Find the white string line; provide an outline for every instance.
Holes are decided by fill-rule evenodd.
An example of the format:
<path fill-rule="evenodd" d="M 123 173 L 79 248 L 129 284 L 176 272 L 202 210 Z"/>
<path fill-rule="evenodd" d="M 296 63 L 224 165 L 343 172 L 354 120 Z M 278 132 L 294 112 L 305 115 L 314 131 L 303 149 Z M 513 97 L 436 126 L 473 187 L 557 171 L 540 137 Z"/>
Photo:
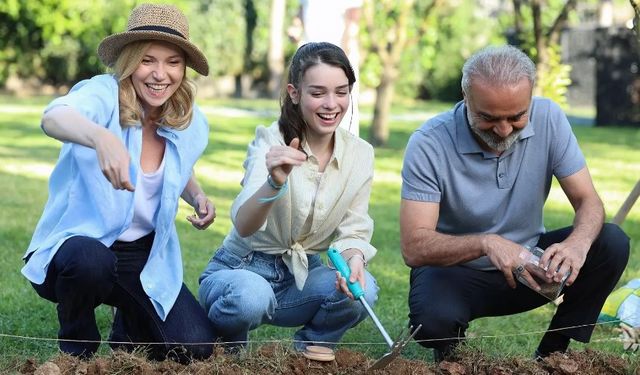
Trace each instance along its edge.
<path fill-rule="evenodd" d="M 269 340 L 224 341 L 188 343 L 178 342 L 134 342 L 124 341 L 90 340 L 68 339 L 38 337 L 0 333 L 0 337 L 36 341 L 63 342 L 90 343 L 124 345 L 179 345 L 183 346 L 202 345 L 229 345 L 252 344 L 258 344 L 292 342 L 308 343 L 348 346 L 364 346 L 383 345 L 387 346 L 387 342 L 341 342 L 337 343 L 333 342 L 311 341 L 295 340 L 291 339 Z M 455 337 L 432 339 L 412 340 L 417 343 L 421 343 L 454 340 L 467 340 L 490 339 L 502 338 L 520 336 L 528 336 L 547 333 L 545 332 L 555 332 L 584 327 L 622 323 L 622 319 L 611 320 L 611 321 L 565 327 L 546 330 L 524 332 L 495 335 L 485 335 L 465 337 Z M 619 338 L 609 338 L 605 339 L 594 340 L 593 342 L 608 341 L 619 341 Z"/>

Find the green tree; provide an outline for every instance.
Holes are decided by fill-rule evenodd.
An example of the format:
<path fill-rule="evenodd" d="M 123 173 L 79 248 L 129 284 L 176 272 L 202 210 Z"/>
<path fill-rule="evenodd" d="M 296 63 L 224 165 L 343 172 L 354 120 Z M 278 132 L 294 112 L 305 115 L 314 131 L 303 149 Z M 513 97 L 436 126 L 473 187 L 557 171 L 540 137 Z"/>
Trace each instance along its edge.
<path fill-rule="evenodd" d="M 446 101 L 456 101 L 462 98 L 460 83 L 461 77 L 461 67 L 469 56 L 480 48 L 489 44 L 504 43 L 505 39 L 499 28 L 499 24 L 492 15 L 497 10 L 484 7 L 477 7 L 477 0 L 458 0 L 448 2 L 434 11 L 433 17 L 433 27 L 428 29 L 413 51 L 403 54 L 402 67 L 403 73 L 398 85 L 403 94 L 409 97 L 419 97 L 423 99 L 434 99 Z"/>
<path fill-rule="evenodd" d="M 236 75 L 241 73 L 244 67 L 245 50 L 247 43 L 245 36 L 246 25 L 245 14 L 245 6 L 242 1 L 232 0 L 195 0 L 186 2 L 189 6 L 187 12 L 190 23 L 190 36 L 193 42 L 202 49 L 208 60 L 210 67 L 210 75 L 217 77 L 228 75 Z"/>
<path fill-rule="evenodd" d="M 284 70 L 284 21 L 286 10 L 286 5 L 285 0 L 272 0 L 269 25 L 269 49 L 267 59 L 269 70 L 269 81 L 267 87 L 269 95 L 273 98 L 279 98 L 280 91 Z"/>
<path fill-rule="evenodd" d="M 639 45 L 640 43 L 640 1 L 638 0 L 629 0 L 629 1 L 631 5 L 634 10 L 634 14 L 635 14 L 633 22 L 633 28 L 638 40 Z"/>
<path fill-rule="evenodd" d="M 362 84 L 376 88 L 376 99 L 372 124 L 369 138 L 372 143 L 378 145 L 386 143 L 389 134 L 388 123 L 388 113 L 394 94 L 411 98 L 422 97 L 446 100 L 457 100 L 461 97 L 460 88 L 460 69 L 467 57 L 480 47 L 492 42 L 505 40 L 499 34 L 498 23 L 490 17 L 489 10 L 477 6 L 477 1 L 467 0 L 440 1 L 436 0 L 406 0 L 402 1 L 366 1 L 363 12 L 364 20 L 363 46 L 368 52 L 361 70 Z"/>
<path fill-rule="evenodd" d="M 20 0 L 6 0 L 0 4 L 0 84 L 4 83 L 8 76 L 12 74 L 22 78 L 32 78 L 56 85 L 68 83 L 100 72 L 104 70 L 95 53 L 97 45 L 104 36 L 123 29 L 126 24 L 126 18 L 135 1 L 130 0 L 114 0 L 110 1 L 90 0 L 79 2 L 68 0 L 42 0 L 38 1 Z"/>
<path fill-rule="evenodd" d="M 193 41 L 202 48 L 209 61 L 211 70 L 210 74 L 214 80 L 226 76 L 234 77 L 235 83 L 234 97 L 246 97 L 247 81 L 261 86 L 264 82 L 264 86 L 257 89 L 263 93 L 269 78 L 269 71 L 267 63 L 267 56 L 269 49 L 269 26 L 270 2 L 249 0 L 201 0 L 191 1 L 185 0 L 188 8 L 188 16 L 190 20 L 190 27 Z"/>
<path fill-rule="evenodd" d="M 570 71 L 570 66 L 561 63 L 561 59 L 559 42 L 562 28 L 567 26 L 571 15 L 575 11 L 577 0 L 513 0 L 513 29 L 516 43 L 526 50 L 536 63 L 537 75 L 537 84 L 534 89 L 535 95 L 542 95 L 552 99 L 562 106 L 566 106 L 566 91 L 571 82 L 569 77 Z"/>
<path fill-rule="evenodd" d="M 282 19 L 282 0 L 277 1 L 259 1 L 257 7 L 257 25 L 254 34 L 255 42 L 251 57 L 252 73 L 255 83 L 260 94 L 267 97 L 277 96 L 281 92 L 286 68 L 298 45 L 289 41 L 282 40 L 283 44 L 275 47 L 271 38 L 272 32 L 281 36 L 275 36 L 285 38 L 283 29 L 295 17 L 298 11 L 298 1 L 284 1 L 284 15 Z M 275 5 L 278 9 L 275 19 L 270 7 Z M 271 50 L 278 50 L 274 56 L 269 56 Z M 273 59 L 270 64 L 269 59 Z"/>
<path fill-rule="evenodd" d="M 396 83 L 401 73 L 399 68 L 402 55 L 406 50 L 417 43 L 431 25 L 430 13 L 438 4 L 438 0 L 423 1 L 411 0 L 366 0 L 363 6 L 363 17 L 366 28 L 365 47 L 369 52 L 368 58 L 375 60 L 369 64 L 369 77 L 371 81 L 371 72 L 374 71 L 376 81 L 375 85 L 376 95 L 373 118 L 369 138 L 370 142 L 375 145 L 384 145 L 387 141 L 389 136 L 388 119 Z"/>

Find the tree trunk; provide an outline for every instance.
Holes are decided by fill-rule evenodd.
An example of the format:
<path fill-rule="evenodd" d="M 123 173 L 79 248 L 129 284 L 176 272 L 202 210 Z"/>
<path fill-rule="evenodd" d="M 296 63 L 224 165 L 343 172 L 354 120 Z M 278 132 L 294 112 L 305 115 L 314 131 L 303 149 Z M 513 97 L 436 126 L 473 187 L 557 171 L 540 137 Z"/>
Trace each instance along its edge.
<path fill-rule="evenodd" d="M 378 0 L 371 0 L 364 3 L 364 17 L 366 26 L 371 39 L 370 53 L 376 54 L 379 58 L 382 65 L 383 72 L 380 78 L 380 82 L 376 88 L 376 96 L 373 117 L 368 140 L 375 146 L 384 145 L 389 139 L 389 127 L 388 120 L 394 89 L 398 74 L 397 70 L 401 57 L 402 52 L 410 45 L 417 42 L 423 35 L 427 27 L 425 22 L 419 27 L 414 39 L 409 37 L 408 30 L 413 10 L 414 0 L 404 0 L 396 2 L 385 2 L 386 11 L 382 14 L 395 14 L 395 19 L 387 28 L 376 25 L 373 2 Z M 435 8 L 438 1 L 434 0 L 424 11 L 421 19 L 426 19 L 428 14 Z"/>
<path fill-rule="evenodd" d="M 542 5 L 540 0 L 533 0 L 531 4 L 533 23 L 535 46 L 537 54 L 536 68 L 537 78 L 537 82 L 543 82 L 545 76 L 548 70 L 548 55 L 546 39 L 542 31 L 542 20 L 541 9 Z M 540 85 L 536 85 L 534 89 L 534 95 L 541 95 L 542 89 Z"/>
<path fill-rule="evenodd" d="M 549 48 L 554 45 L 557 45 L 560 41 L 560 36 L 562 28 L 566 23 L 570 12 L 576 7 L 577 0 L 567 0 L 553 23 L 546 32 L 543 29 L 542 11 L 545 1 L 543 0 L 530 0 L 528 2 L 531 10 L 533 27 L 534 46 L 536 50 L 536 66 L 537 82 L 543 82 L 545 77 L 549 72 L 550 59 Z M 520 41 L 524 40 L 522 26 L 521 8 L 525 3 L 521 0 L 512 0 L 514 8 L 514 28 L 516 31 L 516 39 Z M 543 89 L 539 84 L 534 89 L 534 95 L 541 95 Z M 633 2 L 638 0 L 629 0 Z"/>
<path fill-rule="evenodd" d="M 269 72 L 268 93 L 273 98 L 279 98 L 284 70 L 284 48 L 283 44 L 284 38 L 284 20 L 286 8 L 285 0 L 272 0 L 270 18 L 269 41 L 268 62 Z"/>
<path fill-rule="evenodd" d="M 635 15 L 633 24 L 633 28 L 636 34 L 639 44 L 640 42 L 640 32 L 639 28 L 640 18 L 640 1 L 638 0 L 629 0 L 634 10 Z"/>
<path fill-rule="evenodd" d="M 515 42 L 517 47 L 521 47 L 523 41 L 522 36 L 523 32 L 522 19 L 522 0 L 513 0 L 514 16 L 514 36 Z"/>
<path fill-rule="evenodd" d="M 547 46 L 552 44 L 557 46 L 560 42 L 560 39 L 562 28 L 566 26 L 569 15 L 570 12 L 575 9 L 577 0 L 567 0 L 563 7 L 561 11 L 554 21 L 554 22 L 547 32 Z"/>
<path fill-rule="evenodd" d="M 242 84 L 242 80 L 243 76 L 242 73 L 234 76 L 234 92 L 233 97 L 238 98 L 243 98 L 244 96 L 244 92 Z"/>
<path fill-rule="evenodd" d="M 395 83 L 397 74 L 394 73 L 395 68 L 390 67 L 386 67 L 381 77 L 380 82 L 376 89 L 376 96 L 372 124 L 370 130 L 370 141 L 373 146 L 379 146 L 384 145 L 387 143 L 389 136 L 389 116 L 394 90 Z"/>
<path fill-rule="evenodd" d="M 250 70 L 251 72 L 251 59 L 254 43 L 254 39 L 253 35 L 257 25 L 256 20 L 257 16 L 253 0 L 243 0 L 244 8 L 246 28 L 245 33 L 245 48 L 243 54 L 244 63 L 243 64 L 243 71 L 235 76 L 235 86 L 234 97 L 239 98 L 245 97 L 245 87 L 249 77 L 251 77 Z"/>

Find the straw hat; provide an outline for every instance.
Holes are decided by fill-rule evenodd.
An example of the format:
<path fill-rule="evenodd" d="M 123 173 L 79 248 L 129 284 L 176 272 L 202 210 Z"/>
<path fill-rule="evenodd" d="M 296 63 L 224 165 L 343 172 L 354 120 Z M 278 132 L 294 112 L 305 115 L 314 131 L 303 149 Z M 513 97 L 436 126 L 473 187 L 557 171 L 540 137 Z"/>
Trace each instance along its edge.
<path fill-rule="evenodd" d="M 133 9 L 128 21 L 127 31 L 111 35 L 103 39 L 98 48 L 98 56 L 105 65 L 112 66 L 118 58 L 120 52 L 125 45 L 132 42 L 146 40 L 159 40 L 169 42 L 178 46 L 186 53 L 187 59 L 186 64 L 202 75 L 207 76 L 209 71 L 207 59 L 197 47 L 189 41 L 189 26 L 186 16 L 177 8 L 171 5 L 149 4 L 142 4 Z"/>

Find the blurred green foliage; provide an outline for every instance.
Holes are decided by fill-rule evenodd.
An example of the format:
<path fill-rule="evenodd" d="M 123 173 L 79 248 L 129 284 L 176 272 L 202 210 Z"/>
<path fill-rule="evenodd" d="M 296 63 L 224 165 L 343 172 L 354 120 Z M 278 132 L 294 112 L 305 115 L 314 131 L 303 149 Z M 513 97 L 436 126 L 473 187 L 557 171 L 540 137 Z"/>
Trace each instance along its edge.
<path fill-rule="evenodd" d="M 2 0 L 0 4 L 0 87 L 4 86 L 8 77 L 12 76 L 55 85 L 68 85 L 105 70 L 95 54 L 98 43 L 106 36 L 125 29 L 129 12 L 141 0 Z M 514 16 L 509 2 L 488 6 L 480 6 L 476 1 L 468 0 L 437 1 L 434 9 L 425 16 L 425 11 L 435 0 L 415 0 L 407 30 L 410 42 L 404 50 L 398 67 L 399 77 L 395 90 L 399 97 L 455 101 L 461 97 L 459 86 L 460 69 L 465 59 L 475 51 L 486 44 L 503 43 L 509 30 L 513 30 Z M 202 48 L 210 63 L 212 77 L 230 76 L 235 77 L 245 76 L 259 89 L 268 79 L 267 53 L 269 49 L 269 16 L 271 1 L 243 0 L 167 0 L 185 12 L 190 21 L 191 39 Z M 563 104 L 569 73 L 568 68 L 561 63 L 557 45 L 552 45 L 550 53 L 552 57 L 549 72 L 541 82 L 543 94 Z M 393 35 L 370 35 L 362 24 L 360 30 L 362 56 L 361 79 L 364 87 L 376 87 L 382 72 L 382 66 L 377 56 L 367 52 L 372 37 L 393 40 Z M 530 9 L 523 6 L 522 31 L 518 36 L 524 48 L 535 60 L 537 55 L 533 38 L 533 24 Z M 566 0 L 549 0 L 543 10 L 542 23 L 548 28 L 559 12 Z M 378 30 L 392 30 L 391 25 L 397 21 L 397 12 L 380 11 L 375 13 Z M 298 11 L 298 0 L 287 0 L 285 29 Z M 382 0 L 374 0 L 374 6 L 381 9 L 396 6 L 397 2 Z M 290 41 L 285 44 L 285 59 L 287 63 L 297 46 Z M 573 23 L 580 22 L 577 12 L 571 12 L 569 20 Z M 596 0 L 586 0 L 579 5 L 583 8 L 596 4 Z"/>
<path fill-rule="evenodd" d="M 236 75 L 243 71 L 243 54 L 247 44 L 245 33 L 247 29 L 247 23 L 245 19 L 245 8 L 242 1 L 234 0 L 195 0 L 184 2 L 190 4 L 188 9 L 182 8 L 190 21 L 190 38 L 205 54 L 210 64 L 210 74 L 217 76 L 226 74 Z"/>
<path fill-rule="evenodd" d="M 130 9 L 135 1 L 129 0 L 86 0 L 81 2 L 70 0 L 4 0 L 0 5 L 0 84 L 4 83 L 10 74 L 56 85 L 71 82 L 97 73 L 103 70 L 95 53 L 98 43 L 104 36 L 123 29 L 126 23 L 126 14 L 123 15 L 123 9 Z"/>
<path fill-rule="evenodd" d="M 558 40 L 553 40 L 550 31 L 568 0 L 547 0 L 541 12 L 541 32 L 548 58 L 545 64 L 538 64 L 537 88 L 536 93 L 549 98 L 553 100 L 566 110 L 567 102 L 566 95 L 568 88 L 571 83 L 570 76 L 571 66 L 562 63 L 561 50 Z M 503 30 L 510 35 L 511 42 L 518 44 L 523 51 L 527 52 L 534 62 L 539 63 L 541 52 L 537 50 L 534 32 L 534 24 L 532 8 L 528 2 L 523 2 L 521 9 L 521 30 L 515 30 L 514 13 L 502 12 L 499 20 Z M 585 0 L 576 5 L 582 8 L 580 12 L 573 10 L 568 13 L 565 26 L 577 25 L 589 20 L 585 18 L 594 18 L 597 7 L 597 0 Z"/>
<path fill-rule="evenodd" d="M 562 108 L 567 109 L 568 105 L 567 100 L 567 95 L 568 87 L 571 83 L 570 74 L 571 70 L 571 66 L 562 63 L 561 58 L 560 47 L 557 45 L 552 45 L 548 50 L 549 56 L 548 69 L 538 80 L 537 84 L 540 89 L 541 95 L 551 99 L 561 106 Z"/>
<path fill-rule="evenodd" d="M 461 99 L 460 81 L 461 77 L 461 68 L 465 60 L 478 49 L 488 44 L 497 44 L 505 42 L 501 29 L 495 18 L 491 16 L 493 11 L 477 6 L 477 1 L 466 0 L 447 2 L 448 6 L 438 10 L 434 16 L 437 26 L 428 30 L 417 49 L 420 54 L 420 61 L 424 72 L 420 84 L 417 88 L 419 96 L 424 99 L 436 99 L 446 101 L 453 101 Z"/>

